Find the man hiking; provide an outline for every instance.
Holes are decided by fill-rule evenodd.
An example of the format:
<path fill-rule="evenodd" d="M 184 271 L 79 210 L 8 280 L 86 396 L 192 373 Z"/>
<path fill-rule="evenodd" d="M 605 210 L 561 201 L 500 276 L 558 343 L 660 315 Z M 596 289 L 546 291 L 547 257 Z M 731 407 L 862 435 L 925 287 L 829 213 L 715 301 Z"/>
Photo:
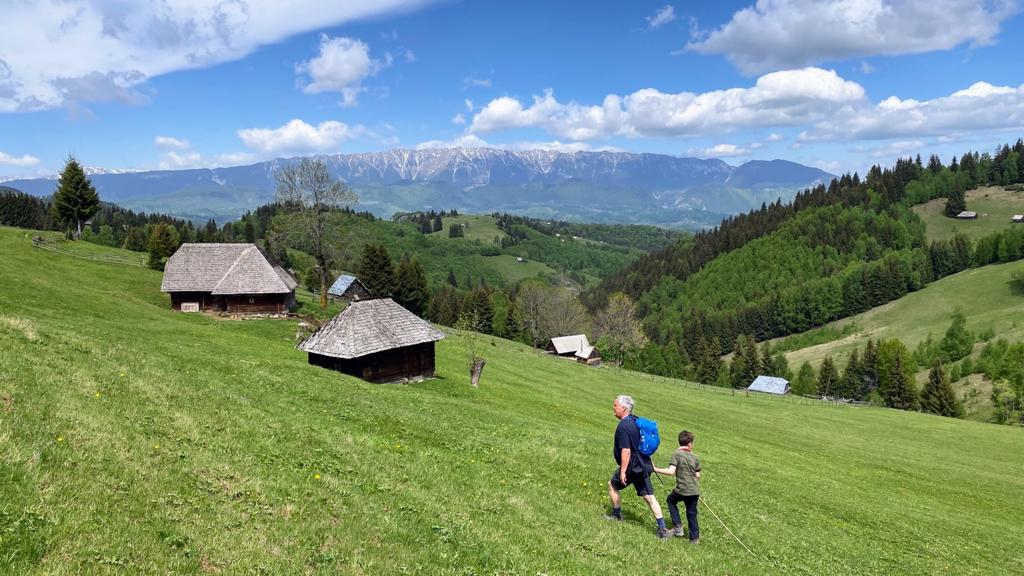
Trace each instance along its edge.
<path fill-rule="evenodd" d="M 657 522 L 657 536 L 663 540 L 671 536 L 667 529 L 659 503 L 655 497 L 650 478 L 653 468 L 650 458 L 639 451 L 641 435 L 632 412 L 634 403 L 630 396 L 621 395 L 615 398 L 613 405 L 614 413 L 619 422 L 615 432 L 613 454 L 618 467 L 613 473 L 608 484 L 609 495 L 612 503 L 612 513 L 607 519 L 617 521 L 622 521 L 620 492 L 628 486 L 632 485 L 638 495 L 646 501 Z"/>

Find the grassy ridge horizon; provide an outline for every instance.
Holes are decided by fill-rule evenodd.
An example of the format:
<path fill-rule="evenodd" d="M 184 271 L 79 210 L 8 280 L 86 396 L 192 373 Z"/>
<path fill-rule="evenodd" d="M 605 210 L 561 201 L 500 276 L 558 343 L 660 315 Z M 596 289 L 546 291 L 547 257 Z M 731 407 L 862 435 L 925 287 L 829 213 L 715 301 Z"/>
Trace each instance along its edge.
<path fill-rule="evenodd" d="M 1012 543 L 1024 540 L 1017 509 L 1024 500 L 1024 435 L 1017 429 L 883 409 L 828 406 L 788 399 L 726 394 L 610 368 L 591 369 L 503 340 L 454 332 L 438 344 L 438 379 L 409 386 L 373 385 L 309 365 L 295 348 L 295 320 L 228 320 L 171 312 L 157 271 L 73 259 L 33 249 L 26 231 L 0 228 L 0 350 L 0 574 L 137 573 L 608 574 L 628 565 L 639 572 L 690 571 L 703 574 L 986 574 L 1024 571 L 1024 554 Z M 652 521 L 636 495 L 624 493 L 627 523 L 611 525 L 600 520 L 608 505 L 604 484 L 611 472 L 612 398 L 621 392 L 635 396 L 639 414 L 658 420 L 664 440 L 655 460 L 668 461 L 678 429 L 694 430 L 705 471 L 701 486 L 709 503 L 757 555 L 749 556 L 701 509 L 702 546 L 655 540 Z M 466 358 L 473 337 L 488 362 L 480 389 L 469 388 Z M 662 501 L 668 488 L 654 482 Z"/>

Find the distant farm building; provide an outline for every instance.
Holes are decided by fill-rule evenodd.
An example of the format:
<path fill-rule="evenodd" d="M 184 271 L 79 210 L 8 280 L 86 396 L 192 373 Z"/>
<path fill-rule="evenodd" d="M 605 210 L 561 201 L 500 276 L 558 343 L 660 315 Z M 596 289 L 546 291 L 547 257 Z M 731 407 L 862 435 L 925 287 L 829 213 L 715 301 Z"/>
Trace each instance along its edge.
<path fill-rule="evenodd" d="M 1024 215 L 1023 215 L 1017 214 L 1019 215 L 1013 215 L 1012 218 L 1012 222 L 1015 223 L 1024 223 Z"/>
<path fill-rule="evenodd" d="M 446 337 L 443 333 L 390 299 L 385 298 L 355 301 L 298 345 L 299 349 L 308 353 L 309 364 L 335 370 L 375 383 L 392 382 L 433 377 L 435 372 L 435 342 Z"/>
<path fill-rule="evenodd" d="M 600 362 L 601 358 L 600 352 L 588 342 L 587 335 L 581 334 L 568 336 L 551 338 L 546 349 L 550 353 L 563 357 L 575 359 L 578 362 L 588 364 L 596 364 Z"/>
<path fill-rule="evenodd" d="M 976 211 L 969 211 L 965 210 L 957 214 L 956 219 L 977 219 L 978 215 Z"/>
<path fill-rule="evenodd" d="M 337 278 L 328 291 L 328 296 L 332 298 L 350 301 L 354 301 L 363 300 L 371 298 L 371 294 L 367 288 L 355 277 L 350 275 L 342 275 Z"/>
<path fill-rule="evenodd" d="M 757 392 L 780 395 L 784 395 L 790 393 L 790 386 L 788 380 L 783 378 L 759 375 L 747 389 L 749 391 Z"/>
<path fill-rule="evenodd" d="M 167 261 L 160 291 L 170 293 L 172 309 L 187 312 L 220 311 L 235 314 L 284 314 L 294 308 L 296 282 L 284 268 L 272 266 L 256 245 L 245 243 L 213 243 L 205 244 L 185 243 Z"/>

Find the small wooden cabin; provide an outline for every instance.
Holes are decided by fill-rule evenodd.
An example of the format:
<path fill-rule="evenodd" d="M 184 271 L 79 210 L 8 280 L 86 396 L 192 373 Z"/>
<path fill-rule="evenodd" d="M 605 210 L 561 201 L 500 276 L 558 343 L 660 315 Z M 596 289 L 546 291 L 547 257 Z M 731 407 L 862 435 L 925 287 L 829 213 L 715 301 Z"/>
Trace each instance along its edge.
<path fill-rule="evenodd" d="M 550 353 L 567 358 L 571 358 L 581 363 L 590 364 L 596 364 L 600 362 L 601 356 L 598 350 L 590 344 L 585 333 L 575 335 L 551 338 L 546 349 Z"/>
<path fill-rule="evenodd" d="M 969 211 L 965 210 L 957 214 L 956 219 L 977 219 L 978 215 L 976 211 Z"/>
<path fill-rule="evenodd" d="M 359 279 L 351 275 L 343 274 L 338 277 L 328 290 L 328 296 L 333 299 L 352 301 L 364 300 L 372 297 L 371 293 L 362 283 Z"/>
<path fill-rule="evenodd" d="M 376 383 L 394 382 L 433 377 L 435 372 L 435 342 L 446 337 L 442 332 L 388 298 L 355 301 L 298 345 L 299 349 L 308 353 L 309 364 L 331 369 Z"/>
<path fill-rule="evenodd" d="M 276 314 L 289 312 L 295 305 L 295 288 L 298 284 L 283 268 L 272 266 L 256 245 L 243 243 L 213 243 L 205 244 L 185 243 L 167 261 L 160 290 L 170 294 L 172 309 L 185 312 L 221 311 L 236 314 Z"/>
<path fill-rule="evenodd" d="M 1013 215 L 1011 221 L 1014 223 L 1024 223 L 1024 215 L 1018 214 L 1017 215 Z"/>
<path fill-rule="evenodd" d="M 788 380 L 778 377 L 759 375 L 747 388 L 748 391 L 779 395 L 785 395 L 790 393 L 790 385 Z"/>

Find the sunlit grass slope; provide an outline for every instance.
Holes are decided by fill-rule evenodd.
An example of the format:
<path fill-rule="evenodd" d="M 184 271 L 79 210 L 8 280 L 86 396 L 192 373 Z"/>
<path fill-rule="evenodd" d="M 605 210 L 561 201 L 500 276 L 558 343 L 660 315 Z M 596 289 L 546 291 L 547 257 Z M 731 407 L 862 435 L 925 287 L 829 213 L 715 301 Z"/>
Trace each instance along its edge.
<path fill-rule="evenodd" d="M 918 206 L 913 209 L 926 223 L 927 236 L 929 240 L 949 239 L 959 232 L 974 240 L 1013 226 L 1021 226 L 1011 222 L 1012 215 L 1024 214 L 1024 193 L 1006 190 L 1002 187 L 986 187 L 969 191 L 965 195 L 968 210 L 977 212 L 979 217 L 973 220 L 958 220 L 944 215 L 945 199 L 939 198 Z"/>
<path fill-rule="evenodd" d="M 23 231 L 0 231 L 0 574 L 522 574 L 879 574 L 1006 574 L 1023 572 L 1024 437 L 1021 430 L 888 410 L 827 407 L 788 400 L 733 396 L 611 370 L 587 368 L 499 340 L 480 340 L 487 365 L 480 389 L 467 386 L 465 336 L 454 334 L 438 345 L 438 379 L 415 385 L 371 385 L 308 365 L 294 346 L 294 320 L 231 321 L 170 312 L 157 272 L 34 251 Z M 600 519 L 607 507 L 604 483 L 611 472 L 612 397 L 627 392 L 637 399 L 639 413 L 659 420 L 666 442 L 656 459 L 667 462 L 676 432 L 684 427 L 696 432 L 706 498 L 757 555 L 749 555 L 702 509 L 703 545 L 656 541 L 651 522 L 634 495 L 625 495 L 627 523 L 609 524 Z"/>

